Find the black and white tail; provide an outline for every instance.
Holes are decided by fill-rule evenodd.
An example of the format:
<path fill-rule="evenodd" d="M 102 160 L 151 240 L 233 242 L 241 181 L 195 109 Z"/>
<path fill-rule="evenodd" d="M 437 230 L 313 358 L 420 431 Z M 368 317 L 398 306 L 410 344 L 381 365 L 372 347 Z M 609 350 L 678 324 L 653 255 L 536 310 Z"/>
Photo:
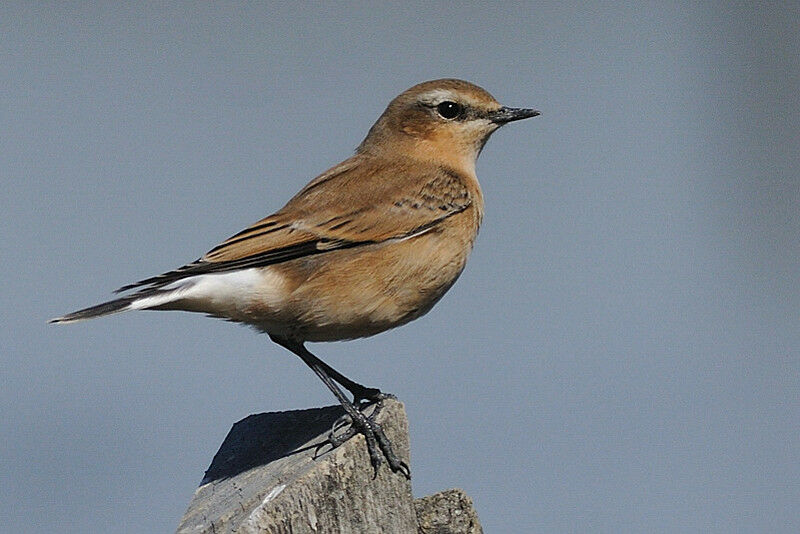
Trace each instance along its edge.
<path fill-rule="evenodd" d="M 67 314 L 61 317 L 51 319 L 49 323 L 65 324 L 131 310 L 141 310 L 159 307 L 177 299 L 183 292 L 184 287 L 171 288 L 173 289 L 148 288 L 131 295 L 119 298 Z"/>
<path fill-rule="evenodd" d="M 156 277 L 122 288 L 140 287 L 135 293 L 93 306 L 50 320 L 51 323 L 65 324 L 131 310 L 180 310 L 205 313 L 214 316 L 238 321 L 247 319 L 237 312 L 247 306 L 255 294 L 269 304 L 278 305 L 283 297 L 281 290 L 283 280 L 268 268 L 264 269 L 249 268 L 199 275 L 177 271 Z M 141 285 L 151 285 L 142 289 Z"/>

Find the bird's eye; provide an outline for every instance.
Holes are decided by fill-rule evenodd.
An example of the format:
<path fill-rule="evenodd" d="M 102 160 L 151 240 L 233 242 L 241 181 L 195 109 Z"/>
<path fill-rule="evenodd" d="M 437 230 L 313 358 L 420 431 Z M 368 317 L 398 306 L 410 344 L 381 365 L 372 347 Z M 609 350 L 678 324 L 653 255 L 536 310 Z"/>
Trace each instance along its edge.
<path fill-rule="evenodd" d="M 436 106 L 437 111 L 440 116 L 447 120 L 453 119 L 457 117 L 461 114 L 463 110 L 462 106 L 454 102 L 450 101 L 444 101 Z"/>

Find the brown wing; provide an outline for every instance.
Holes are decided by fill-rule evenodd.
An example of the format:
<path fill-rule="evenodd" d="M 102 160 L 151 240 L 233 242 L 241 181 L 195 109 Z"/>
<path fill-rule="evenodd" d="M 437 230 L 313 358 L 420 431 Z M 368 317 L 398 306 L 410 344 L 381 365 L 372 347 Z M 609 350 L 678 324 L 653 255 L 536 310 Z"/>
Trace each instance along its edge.
<path fill-rule="evenodd" d="M 270 265 L 301 257 L 408 237 L 429 230 L 447 218 L 466 209 L 472 203 L 464 179 L 452 169 L 432 165 L 422 166 L 410 162 L 380 163 L 357 155 L 310 182 L 277 213 L 259 221 L 215 247 L 198 260 L 173 271 L 123 287 L 119 291 L 145 286 L 160 287 L 189 276 Z"/>

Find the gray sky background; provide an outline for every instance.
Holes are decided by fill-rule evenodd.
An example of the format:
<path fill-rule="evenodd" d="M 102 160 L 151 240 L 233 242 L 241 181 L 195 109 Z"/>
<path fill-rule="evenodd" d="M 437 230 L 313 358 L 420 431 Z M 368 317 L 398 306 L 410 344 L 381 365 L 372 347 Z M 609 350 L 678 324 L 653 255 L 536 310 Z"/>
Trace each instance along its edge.
<path fill-rule="evenodd" d="M 107 299 L 118 286 L 192 261 L 220 240 L 278 208 L 309 179 L 351 154 L 390 99 L 418 81 L 453 76 L 476 82 L 507 105 L 537 107 L 545 114 L 495 133 L 477 164 L 486 199 L 486 219 L 466 272 L 442 302 L 423 319 L 372 339 L 311 346 L 322 358 L 362 383 L 396 393 L 406 404 L 411 423 L 414 487 L 417 497 L 457 485 L 473 497 L 486 532 L 586 532 L 799 532 L 800 489 L 800 264 L 800 9 L 744 3 L 531 4 L 339 4 L 334 7 L 181 3 L 166 5 L 5 2 L 0 9 L 0 231 L 2 238 L 0 347 L 0 514 L 7 532 L 172 532 L 229 426 L 247 414 L 333 404 L 333 398 L 298 358 L 247 329 L 189 314 L 139 312 L 61 328 L 45 324 L 47 318 Z"/>

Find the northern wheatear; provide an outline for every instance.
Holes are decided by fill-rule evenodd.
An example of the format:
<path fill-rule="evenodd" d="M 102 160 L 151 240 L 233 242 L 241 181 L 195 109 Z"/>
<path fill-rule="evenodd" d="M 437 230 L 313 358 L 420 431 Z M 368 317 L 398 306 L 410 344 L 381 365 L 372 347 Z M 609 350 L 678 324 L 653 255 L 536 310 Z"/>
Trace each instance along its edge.
<path fill-rule="evenodd" d="M 311 181 L 280 210 L 229 238 L 195 261 L 178 269 L 122 287 L 118 292 L 137 290 L 128 295 L 51 320 L 56 323 L 67 323 L 129 310 L 180 310 L 197 312 L 250 325 L 300 357 L 338 398 L 352 424 L 345 436 L 329 436 L 333 447 L 357 433 L 364 434 L 375 473 L 384 456 L 392 470 L 409 476 L 408 466 L 398 458 L 374 417 L 362 413 L 362 401 L 380 404 L 384 396 L 378 389 L 368 388 L 345 377 L 310 353 L 303 345 L 307 342 L 343 340 L 369 336 L 409 322 L 428 312 L 457 279 L 463 269 L 482 220 L 484 203 L 475 171 L 476 159 L 490 135 L 505 123 L 540 115 L 538 110 L 503 107 L 489 93 L 476 85 L 453 78 L 420 83 L 393 99 L 352 156 Z M 354 394 L 351 402 L 336 382 Z"/>

